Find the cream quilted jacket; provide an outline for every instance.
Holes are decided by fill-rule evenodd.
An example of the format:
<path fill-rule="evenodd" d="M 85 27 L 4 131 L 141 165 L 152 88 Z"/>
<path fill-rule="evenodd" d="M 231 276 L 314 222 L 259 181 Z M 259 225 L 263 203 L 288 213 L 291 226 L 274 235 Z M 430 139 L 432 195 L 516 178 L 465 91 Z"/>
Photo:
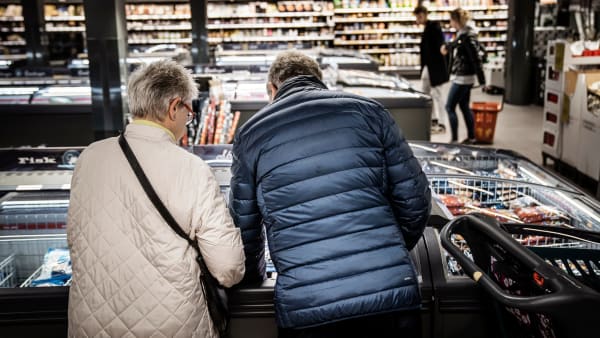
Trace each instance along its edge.
<path fill-rule="evenodd" d="M 82 154 L 73 175 L 67 232 L 73 267 L 73 279 L 69 297 L 69 337 L 216 337 L 199 283 L 199 269 L 195 260 L 196 252 L 166 224 L 146 195 L 118 145 L 117 138 L 111 138 L 91 144 Z M 244 273 L 244 254 L 239 229 L 234 227 L 219 188 L 208 166 L 200 159 L 175 145 L 166 131 L 150 126 L 133 124 L 128 126 L 125 135 L 146 174 L 163 202 L 184 230 L 197 240 L 209 269 L 222 285 L 229 287 L 240 281 Z"/>

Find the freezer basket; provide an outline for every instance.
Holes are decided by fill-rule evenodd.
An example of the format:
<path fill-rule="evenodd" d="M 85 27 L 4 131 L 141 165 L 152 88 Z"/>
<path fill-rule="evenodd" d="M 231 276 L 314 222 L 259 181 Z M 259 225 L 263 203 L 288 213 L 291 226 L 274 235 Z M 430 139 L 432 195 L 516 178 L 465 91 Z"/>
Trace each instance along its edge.
<path fill-rule="evenodd" d="M 15 259 L 14 255 L 7 256 L 7 258 L 0 262 L 0 287 L 5 288 L 11 288 L 16 286 L 17 282 L 16 272 Z"/>
<path fill-rule="evenodd" d="M 43 268 L 43 266 L 41 266 L 33 272 L 20 286 L 21 288 L 28 287 L 34 287 L 37 285 L 33 285 L 35 280 L 37 280 L 40 276 L 42 272 Z M 68 286 L 71 285 L 71 279 L 69 278 L 64 284 L 64 286 Z"/>

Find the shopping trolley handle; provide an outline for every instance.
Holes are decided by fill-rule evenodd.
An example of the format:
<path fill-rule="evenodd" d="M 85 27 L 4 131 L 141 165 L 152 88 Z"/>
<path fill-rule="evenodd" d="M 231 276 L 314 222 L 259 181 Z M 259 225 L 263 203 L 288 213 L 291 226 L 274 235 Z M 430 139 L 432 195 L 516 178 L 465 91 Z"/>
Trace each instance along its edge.
<path fill-rule="evenodd" d="M 589 288 L 568 277 L 562 272 L 551 266 L 528 249 L 520 244 L 501 228 L 499 223 L 494 220 L 487 220 L 471 215 L 464 215 L 456 218 L 444 226 L 440 234 L 441 244 L 457 261 L 466 273 L 487 292 L 498 301 L 504 305 L 533 311 L 542 309 L 548 312 L 555 310 L 564 309 L 574 304 L 596 307 L 600 306 L 600 295 Z M 461 234 L 469 245 L 469 240 L 465 235 L 474 231 L 481 233 L 502 247 L 524 266 L 532 270 L 532 281 L 549 293 L 533 296 L 520 296 L 509 293 L 498 286 L 489 275 L 472 260 L 467 257 L 452 241 L 451 236 L 455 234 Z"/>

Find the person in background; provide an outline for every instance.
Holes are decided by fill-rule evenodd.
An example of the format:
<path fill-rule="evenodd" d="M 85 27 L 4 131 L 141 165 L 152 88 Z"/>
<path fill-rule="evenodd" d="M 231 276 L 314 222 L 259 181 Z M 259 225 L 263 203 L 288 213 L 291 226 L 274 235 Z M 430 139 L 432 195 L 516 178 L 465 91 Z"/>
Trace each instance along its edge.
<path fill-rule="evenodd" d="M 452 84 L 450 88 L 446 104 L 446 109 L 450 123 L 452 136 L 451 142 L 458 142 L 458 121 L 456 113 L 456 106 L 460 106 L 467 128 L 468 138 L 461 142 L 465 144 L 472 144 L 476 143 L 474 131 L 474 117 L 469 105 L 470 101 L 471 90 L 476 80 L 485 88 L 485 79 L 483 71 L 482 64 L 479 54 L 477 36 L 471 27 L 467 25 L 470 16 L 468 12 L 460 8 L 458 8 L 450 12 L 450 26 L 456 30 L 456 38 L 452 41 L 442 46 L 440 50 L 443 55 L 450 55 L 450 70 Z"/>
<path fill-rule="evenodd" d="M 440 123 L 442 114 L 441 111 L 444 106 L 442 95 L 442 85 L 448 81 L 449 77 L 446 62 L 446 58 L 440 53 L 440 49 L 444 42 L 444 36 L 439 23 L 435 21 L 428 21 L 428 9 L 423 6 L 417 6 L 413 12 L 416 18 L 417 24 L 424 25 L 424 30 L 421 37 L 420 48 L 421 75 L 422 87 L 423 92 L 431 96 L 433 101 L 432 120 L 432 133 L 444 133 L 446 129 L 444 124 Z"/>
<path fill-rule="evenodd" d="M 200 284 L 200 272 L 194 249 L 171 229 L 147 196 L 120 147 L 116 136 L 92 144 L 84 150 L 77 162 L 72 179 L 67 234 L 72 259 L 73 275 L 69 296 L 68 333 L 69 337 L 135 337 L 216 337 Z M 193 116 L 190 106 L 193 98 L 197 97 L 197 88 L 189 72 L 173 61 L 159 61 L 140 68 L 130 75 L 128 86 L 129 109 L 134 118 L 124 134 L 147 177 L 163 203 L 190 238 L 197 241 L 210 272 L 222 285 L 229 287 L 241 280 L 244 273 L 244 253 L 239 229 L 234 226 L 219 187 L 209 167 L 199 158 L 177 146 L 176 142 L 183 136 L 187 123 Z"/>
<path fill-rule="evenodd" d="M 420 296 L 417 278 L 409 253 L 421 237 L 429 215 L 431 194 L 427 179 L 400 130 L 384 107 L 370 99 L 347 93 L 328 90 L 321 80 L 322 74 L 316 61 L 299 52 L 291 51 L 279 54 L 270 68 L 267 86 L 271 102 L 241 127 L 234 139 L 230 207 L 235 224 L 241 229 L 246 255 L 246 282 L 261 282 L 265 274 L 263 225 L 266 230 L 270 254 L 278 274 L 275 289 L 275 308 L 280 337 L 420 337 Z"/>

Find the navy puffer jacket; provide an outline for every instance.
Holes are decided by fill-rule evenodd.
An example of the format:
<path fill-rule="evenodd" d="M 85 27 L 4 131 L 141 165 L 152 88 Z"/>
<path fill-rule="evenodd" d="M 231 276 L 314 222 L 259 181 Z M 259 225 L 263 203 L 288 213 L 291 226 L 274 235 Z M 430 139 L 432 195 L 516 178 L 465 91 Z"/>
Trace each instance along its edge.
<path fill-rule="evenodd" d="M 430 192 L 426 177 L 389 113 L 378 103 L 366 98 L 346 93 L 327 90 L 324 84 L 313 76 L 298 76 L 283 82 L 273 102 L 261 110 L 240 129 L 234 141 L 230 209 L 236 225 L 241 228 L 246 254 L 246 281 L 262 280 L 264 273 L 264 224 L 273 261 L 278 273 L 275 291 L 275 302 L 278 326 L 285 328 L 309 327 L 360 316 L 400 310 L 417 309 L 420 305 L 418 282 L 408 252 L 421 236 L 430 211 Z"/>

